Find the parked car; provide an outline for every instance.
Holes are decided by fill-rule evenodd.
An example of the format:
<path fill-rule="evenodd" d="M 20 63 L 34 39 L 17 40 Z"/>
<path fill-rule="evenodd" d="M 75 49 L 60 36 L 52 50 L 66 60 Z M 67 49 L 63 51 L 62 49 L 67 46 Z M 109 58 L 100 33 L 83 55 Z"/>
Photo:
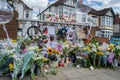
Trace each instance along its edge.
<path fill-rule="evenodd" d="M 109 41 L 109 43 L 112 43 L 116 45 L 120 45 L 120 35 L 113 35 Z"/>

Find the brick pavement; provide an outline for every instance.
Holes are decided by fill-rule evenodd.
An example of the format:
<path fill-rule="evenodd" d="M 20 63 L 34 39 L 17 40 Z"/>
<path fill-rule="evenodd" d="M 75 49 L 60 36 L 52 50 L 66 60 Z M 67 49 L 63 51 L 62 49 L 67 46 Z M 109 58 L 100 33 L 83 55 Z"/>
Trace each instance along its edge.
<path fill-rule="evenodd" d="M 105 69 L 98 69 L 92 70 L 94 71 L 87 69 L 89 68 L 82 68 L 78 69 L 74 67 L 63 67 L 65 68 L 62 67 L 58 69 L 58 71 L 57 75 L 47 74 L 46 77 L 41 77 L 39 74 L 38 79 L 34 79 L 37 80 L 120 80 L 120 67 L 118 68 L 115 69 L 117 70 Z M 0 77 L 0 80 L 10 80 L 10 78 Z M 27 76 L 23 79 L 26 80 L 32 80 L 30 76 Z"/>

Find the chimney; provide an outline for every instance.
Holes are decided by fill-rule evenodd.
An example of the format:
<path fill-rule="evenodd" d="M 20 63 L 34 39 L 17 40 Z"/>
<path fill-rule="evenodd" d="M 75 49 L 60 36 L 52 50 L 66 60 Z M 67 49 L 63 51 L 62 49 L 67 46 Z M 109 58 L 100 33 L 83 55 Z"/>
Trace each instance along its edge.
<path fill-rule="evenodd" d="M 117 13 L 115 16 L 114 20 L 114 24 L 119 24 L 120 22 L 119 14 Z"/>

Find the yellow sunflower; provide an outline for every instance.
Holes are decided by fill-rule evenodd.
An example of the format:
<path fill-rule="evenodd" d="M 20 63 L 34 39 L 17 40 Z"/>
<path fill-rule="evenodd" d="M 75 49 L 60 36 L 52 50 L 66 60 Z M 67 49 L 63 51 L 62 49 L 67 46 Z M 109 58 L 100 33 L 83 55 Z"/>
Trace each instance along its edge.
<path fill-rule="evenodd" d="M 48 48 L 48 54 L 52 54 L 53 53 L 53 49 L 52 48 Z"/>
<path fill-rule="evenodd" d="M 55 49 L 54 48 L 53 53 L 55 53 L 59 54 L 59 50 Z"/>

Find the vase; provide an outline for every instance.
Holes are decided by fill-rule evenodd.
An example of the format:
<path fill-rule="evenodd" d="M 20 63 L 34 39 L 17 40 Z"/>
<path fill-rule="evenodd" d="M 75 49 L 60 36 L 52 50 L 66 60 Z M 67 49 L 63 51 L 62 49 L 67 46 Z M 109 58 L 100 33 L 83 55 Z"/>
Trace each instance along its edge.
<path fill-rule="evenodd" d="M 51 74 L 56 75 L 57 73 L 58 61 L 52 61 L 50 68 L 50 72 Z"/>
<path fill-rule="evenodd" d="M 52 62 L 51 66 L 54 67 L 58 67 L 58 61 L 52 61 Z"/>

